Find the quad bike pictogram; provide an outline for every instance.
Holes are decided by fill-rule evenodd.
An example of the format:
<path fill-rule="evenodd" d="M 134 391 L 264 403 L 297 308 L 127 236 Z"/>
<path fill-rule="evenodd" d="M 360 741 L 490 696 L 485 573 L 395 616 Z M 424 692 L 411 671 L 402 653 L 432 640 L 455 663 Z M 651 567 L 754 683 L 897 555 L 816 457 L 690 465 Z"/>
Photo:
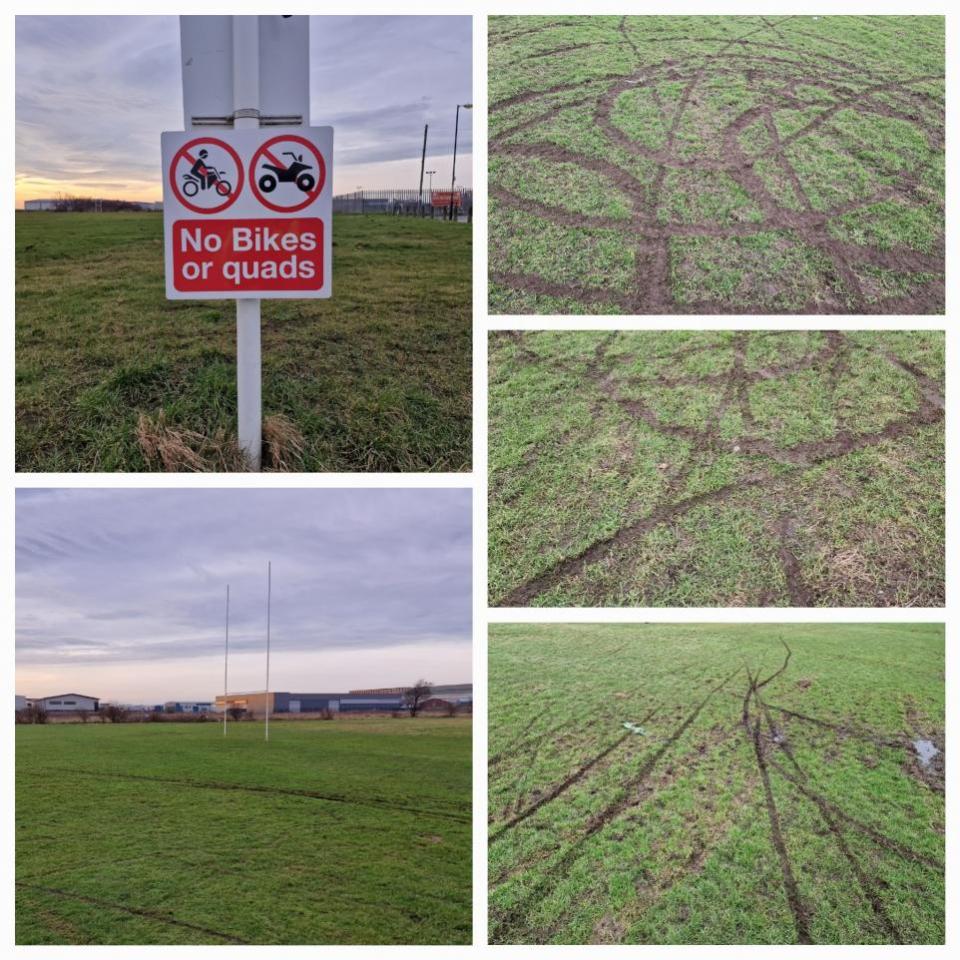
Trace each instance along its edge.
<path fill-rule="evenodd" d="M 264 163 L 265 168 L 273 172 L 262 174 L 258 180 L 259 188 L 265 193 L 270 193 L 277 187 L 278 183 L 294 183 L 303 193 L 309 193 L 314 187 L 316 182 L 313 174 L 305 172 L 314 169 L 311 165 L 303 163 L 303 154 L 297 155 L 290 151 L 283 151 L 284 155 L 292 156 L 293 160 L 287 168 L 276 164 Z"/>

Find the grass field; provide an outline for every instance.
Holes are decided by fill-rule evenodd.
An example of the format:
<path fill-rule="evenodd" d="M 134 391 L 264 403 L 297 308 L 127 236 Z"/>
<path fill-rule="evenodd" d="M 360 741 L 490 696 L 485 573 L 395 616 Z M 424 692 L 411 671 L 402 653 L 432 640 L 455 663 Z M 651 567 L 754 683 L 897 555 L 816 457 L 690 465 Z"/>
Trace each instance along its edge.
<path fill-rule="evenodd" d="M 944 633 L 941 625 L 492 625 L 491 626 L 489 687 L 490 937 L 495 943 L 646 943 L 651 944 L 944 943 Z M 931 741 L 939 753 L 923 766 L 913 741 Z"/>
<path fill-rule="evenodd" d="M 489 28 L 490 168 L 489 255 L 491 312 L 504 314 L 667 313 L 942 313 L 944 309 L 944 21 L 942 17 L 572 16 L 491 17 Z"/>
<path fill-rule="evenodd" d="M 134 471 L 172 469 L 236 469 L 236 341 L 234 301 L 166 301 L 163 280 L 162 218 L 155 214 L 16 214 L 17 363 L 16 468 L 28 471 Z M 267 453 L 267 462 L 290 471 L 457 471 L 469 469 L 471 457 L 471 234 L 469 225 L 382 216 L 334 217 L 334 296 L 328 301 L 263 301 L 263 412 L 273 423 L 279 454 Z"/>
<path fill-rule="evenodd" d="M 469 720 L 338 719 L 334 722 L 302 721 L 272 724 L 270 744 L 264 744 L 261 723 L 235 724 L 224 739 L 217 723 L 17 726 L 16 938 L 19 944 L 375 944 L 470 943 L 471 933 L 471 727 Z"/>
<path fill-rule="evenodd" d="M 489 597 L 494 606 L 940 606 L 944 600 L 944 338 L 941 332 L 551 332 L 491 334 L 489 368 Z"/>

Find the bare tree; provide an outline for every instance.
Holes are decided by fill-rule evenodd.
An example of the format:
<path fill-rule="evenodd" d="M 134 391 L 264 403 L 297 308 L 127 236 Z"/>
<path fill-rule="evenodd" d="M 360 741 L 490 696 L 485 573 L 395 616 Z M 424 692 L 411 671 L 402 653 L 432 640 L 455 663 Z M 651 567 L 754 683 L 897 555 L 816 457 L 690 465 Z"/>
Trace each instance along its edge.
<path fill-rule="evenodd" d="M 408 710 L 411 717 L 416 717 L 424 701 L 430 698 L 432 691 L 432 685 L 430 681 L 421 678 L 405 691 L 403 697 L 403 701 Z"/>
<path fill-rule="evenodd" d="M 127 718 L 127 712 L 124 708 L 117 704 L 106 704 L 101 707 L 100 712 L 103 721 L 108 721 L 112 723 L 124 722 Z"/>

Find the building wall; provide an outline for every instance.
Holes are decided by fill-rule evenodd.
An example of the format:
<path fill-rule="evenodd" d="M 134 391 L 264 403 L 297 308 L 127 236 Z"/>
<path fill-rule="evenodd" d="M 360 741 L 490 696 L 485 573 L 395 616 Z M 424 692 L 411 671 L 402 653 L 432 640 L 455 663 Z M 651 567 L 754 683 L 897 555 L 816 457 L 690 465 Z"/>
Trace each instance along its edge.
<path fill-rule="evenodd" d="M 344 713 L 349 712 L 392 712 L 403 708 L 403 698 L 399 696 L 364 696 L 348 695 L 341 698 L 340 703 L 340 711 Z"/>
<path fill-rule="evenodd" d="M 288 703 L 285 711 L 279 710 L 277 712 L 304 713 L 310 713 L 328 710 L 338 713 L 340 706 L 340 698 L 336 697 L 302 694 L 290 694 Z"/>
<path fill-rule="evenodd" d="M 229 695 L 226 699 L 227 709 L 235 706 L 246 710 L 247 715 L 257 717 L 264 717 L 266 710 L 269 696 L 270 710 L 272 714 L 276 712 L 273 705 L 275 693 L 266 694 L 261 692 L 259 693 L 237 694 Z M 223 709 L 224 697 L 219 695 L 216 699 L 216 705 L 218 709 Z"/>
<path fill-rule="evenodd" d="M 472 703 L 472 684 L 448 684 L 446 685 L 437 685 L 432 687 L 432 697 L 441 699 L 451 703 L 460 704 Z"/>
<path fill-rule="evenodd" d="M 307 693 L 285 692 L 231 694 L 225 699 L 222 695 L 216 698 L 214 709 L 221 713 L 225 702 L 228 708 L 234 706 L 244 709 L 248 716 L 264 717 L 269 695 L 271 715 L 291 713 L 314 713 L 326 710 L 343 713 L 390 712 L 404 709 L 404 698 L 400 688 L 385 688 L 397 691 L 389 694 L 372 692 L 343 694 L 337 693 Z M 460 706 L 472 704 L 472 684 L 467 684 L 434 686 L 432 696 Z"/>
<path fill-rule="evenodd" d="M 36 702 L 43 705 L 48 712 L 71 712 L 94 711 L 98 710 L 98 701 L 92 698 L 74 695 L 67 695 L 50 698 L 45 698 Z"/>

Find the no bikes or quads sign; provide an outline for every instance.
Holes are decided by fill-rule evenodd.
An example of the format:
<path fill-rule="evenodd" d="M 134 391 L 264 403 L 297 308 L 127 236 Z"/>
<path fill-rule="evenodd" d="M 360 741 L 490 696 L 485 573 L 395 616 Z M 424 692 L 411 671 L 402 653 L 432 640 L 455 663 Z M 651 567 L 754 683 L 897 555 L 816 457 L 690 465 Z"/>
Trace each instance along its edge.
<path fill-rule="evenodd" d="M 197 131 L 162 133 L 162 152 L 165 175 L 164 206 L 166 282 L 168 299 L 327 297 L 331 295 L 332 127 L 289 129 L 266 128 L 208 134 Z"/>

